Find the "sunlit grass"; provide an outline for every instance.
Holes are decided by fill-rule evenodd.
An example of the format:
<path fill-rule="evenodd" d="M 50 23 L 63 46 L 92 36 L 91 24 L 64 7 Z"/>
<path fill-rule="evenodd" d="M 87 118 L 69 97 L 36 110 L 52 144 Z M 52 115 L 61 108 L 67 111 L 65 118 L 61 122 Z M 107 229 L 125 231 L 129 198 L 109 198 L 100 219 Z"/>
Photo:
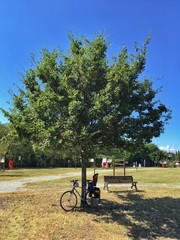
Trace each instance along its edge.
<path fill-rule="evenodd" d="M 40 169 L 14 169 L 10 170 L 8 169 L 3 172 L 4 171 L 0 171 L 0 181 L 3 181 L 12 180 L 24 178 L 31 177 L 46 176 L 51 175 L 55 175 L 62 174 L 70 172 L 81 172 L 81 169 L 79 168 L 47 168 L 49 169 L 44 168 Z"/>
<path fill-rule="evenodd" d="M 59 207 L 59 198 L 64 189 L 54 190 L 56 189 L 38 190 L 31 192 L 25 192 L 10 194 L 1 194 L 0 216 L 1 225 L 0 232 L 2 240 L 36 239 L 40 240 L 53 239 L 88 239 L 97 240 L 101 239 L 105 240 L 132 239 L 179 239 L 179 226 L 180 218 L 179 201 L 180 191 L 176 189 L 143 188 L 138 192 L 127 190 L 125 186 L 121 190 L 112 187 L 112 192 L 108 193 L 102 189 L 101 192 L 102 200 L 100 206 L 96 209 L 78 209 L 73 212 L 66 213 Z"/>
<path fill-rule="evenodd" d="M 141 184 L 144 183 L 167 183 L 169 184 L 180 183 L 180 167 L 176 168 L 146 168 L 140 167 L 142 168 L 127 168 L 126 171 L 126 175 L 132 175 L 135 181 L 139 181 L 137 182 Z M 123 170 L 121 169 L 117 169 L 116 171 L 116 175 L 123 175 Z M 112 172 L 108 172 L 107 174 L 102 173 L 104 174 L 100 177 L 103 179 L 103 175 L 111 175 L 113 174 L 113 170 Z"/>
<path fill-rule="evenodd" d="M 138 189 L 140 185 L 147 185 L 158 184 L 164 186 L 164 184 L 168 184 L 169 188 L 172 184 L 179 184 L 180 182 L 180 168 L 168 168 L 164 169 L 160 168 L 140 168 L 136 170 L 136 169 L 131 168 L 126 170 L 126 175 L 132 175 L 135 181 L 139 182 L 137 183 Z M 73 179 L 78 179 L 81 184 L 81 176 L 76 176 L 78 177 L 69 177 L 46 181 L 38 181 L 34 183 L 28 183 L 27 182 L 26 187 L 30 188 L 34 188 L 38 189 L 51 187 L 58 188 L 71 186 L 70 181 Z M 104 175 L 111 175 L 113 174 L 113 170 L 105 172 L 101 172 L 101 170 L 96 168 L 96 172 L 99 173 L 98 181 L 98 185 L 99 184 L 103 185 L 104 181 Z M 122 169 L 118 169 L 117 171 L 116 169 L 116 175 L 122 175 L 123 173 Z M 92 173 L 87 175 L 87 179 L 92 179 Z M 92 171 L 94 169 L 88 169 Z"/>
<path fill-rule="evenodd" d="M 142 168 L 140 169 L 127 169 L 127 175 L 133 175 L 134 179 L 138 181 L 138 192 L 130 190 L 130 186 L 123 185 L 111 186 L 109 193 L 101 187 L 101 204 L 95 209 L 86 209 L 77 208 L 75 211 L 67 213 L 62 210 L 59 205 L 59 199 L 62 193 L 71 186 L 70 177 L 57 180 L 31 183 L 31 191 L 11 193 L 0 193 L 0 239 L 5 240 L 58 240 L 63 239 L 67 240 L 71 239 L 100 240 L 98 239 L 109 240 L 142 240 L 140 239 L 175 240 L 180 239 L 180 178 L 180 168 L 168 168 L 170 169 L 155 168 L 149 169 Z M 103 175 L 112 175 L 112 171 L 103 173 L 98 169 L 99 175 L 98 184 L 103 184 Z M 120 175 L 123 170 L 118 170 Z M 93 177 L 90 173 L 88 178 Z M 77 177 L 81 182 L 81 177 Z M 162 188 L 161 184 L 165 184 Z"/>

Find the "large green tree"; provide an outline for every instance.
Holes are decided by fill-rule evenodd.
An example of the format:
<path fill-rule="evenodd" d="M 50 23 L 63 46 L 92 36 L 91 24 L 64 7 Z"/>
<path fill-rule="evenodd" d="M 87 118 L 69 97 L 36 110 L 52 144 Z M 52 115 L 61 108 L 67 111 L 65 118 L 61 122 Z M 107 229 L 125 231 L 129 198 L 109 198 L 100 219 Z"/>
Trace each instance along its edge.
<path fill-rule="evenodd" d="M 5 115 L 13 125 L 20 136 L 27 137 L 35 147 L 42 148 L 52 145 L 57 147 L 62 145 L 78 147 L 82 161 L 82 183 L 85 187 L 86 175 L 86 163 L 89 149 L 94 145 L 127 148 L 148 142 L 154 137 L 158 137 L 164 129 L 164 125 L 170 117 L 170 112 L 163 103 L 157 100 L 157 96 L 158 90 L 154 89 L 151 81 L 147 78 L 142 78 L 142 74 L 145 68 L 147 45 L 150 39 L 148 38 L 141 49 L 135 48 L 134 54 L 128 52 L 126 46 L 115 56 L 111 59 L 108 59 L 107 54 L 108 44 L 104 36 L 98 35 L 91 41 L 83 36 L 79 38 L 70 35 L 70 48 L 67 54 L 56 49 L 50 52 L 49 50 L 43 49 L 39 60 L 32 59 L 33 65 L 22 75 L 22 79 L 23 86 L 19 88 L 18 94 L 13 94 L 13 108 L 8 111 L 3 110 Z"/>

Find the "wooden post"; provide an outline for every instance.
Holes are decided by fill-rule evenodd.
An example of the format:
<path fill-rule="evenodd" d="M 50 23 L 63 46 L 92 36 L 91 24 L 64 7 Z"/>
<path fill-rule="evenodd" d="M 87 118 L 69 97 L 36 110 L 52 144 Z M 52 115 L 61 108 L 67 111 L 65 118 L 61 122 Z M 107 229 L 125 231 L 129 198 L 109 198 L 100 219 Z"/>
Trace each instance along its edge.
<path fill-rule="evenodd" d="M 115 176 L 115 158 L 113 161 L 113 176 Z"/>
<path fill-rule="evenodd" d="M 96 166 L 95 161 L 95 157 L 94 160 L 93 165 L 94 169 L 94 173 L 95 175 L 95 170 Z"/>
<path fill-rule="evenodd" d="M 124 176 L 126 176 L 125 161 L 126 160 L 117 160 L 117 162 L 114 158 L 113 165 L 113 176 L 115 176 L 115 173 L 116 167 L 121 167 L 119 168 L 123 167 L 123 172 Z"/>
<path fill-rule="evenodd" d="M 124 176 L 126 176 L 125 163 L 125 159 L 124 162 Z"/>

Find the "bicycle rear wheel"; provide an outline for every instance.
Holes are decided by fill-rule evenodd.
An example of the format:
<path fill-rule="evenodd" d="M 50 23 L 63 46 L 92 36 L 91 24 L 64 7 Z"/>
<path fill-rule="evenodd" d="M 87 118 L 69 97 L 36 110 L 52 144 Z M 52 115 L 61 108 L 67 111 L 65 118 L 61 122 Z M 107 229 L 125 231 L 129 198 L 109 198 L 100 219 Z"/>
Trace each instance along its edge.
<path fill-rule="evenodd" d="M 100 197 L 96 197 L 96 198 L 92 196 L 92 193 L 91 195 L 88 191 L 86 194 L 86 204 L 89 206 L 87 207 L 94 208 L 100 203 Z"/>
<path fill-rule="evenodd" d="M 63 210 L 67 211 L 71 211 L 76 207 L 77 203 L 77 198 L 76 194 L 72 191 L 68 191 L 64 192 L 60 198 L 60 205 Z"/>

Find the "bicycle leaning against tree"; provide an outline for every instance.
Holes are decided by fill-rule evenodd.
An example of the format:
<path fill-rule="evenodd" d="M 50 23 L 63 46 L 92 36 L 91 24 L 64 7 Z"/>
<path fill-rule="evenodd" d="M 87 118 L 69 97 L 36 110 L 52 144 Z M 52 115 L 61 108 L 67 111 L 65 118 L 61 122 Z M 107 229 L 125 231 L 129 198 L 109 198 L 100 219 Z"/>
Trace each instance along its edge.
<path fill-rule="evenodd" d="M 85 188 L 83 190 L 83 195 L 82 197 L 77 189 L 77 188 L 81 188 L 81 189 L 83 188 L 79 186 L 78 180 L 72 180 L 73 185 L 71 190 L 66 191 L 61 195 L 60 200 L 60 205 L 63 210 L 67 211 L 71 211 L 75 209 L 78 203 L 78 195 L 81 200 L 81 202 L 84 206 L 85 203 L 88 207 L 92 208 L 96 207 L 100 202 L 100 189 L 96 187 L 97 182 L 98 178 L 98 174 L 94 174 L 93 176 L 93 180 L 87 180 L 86 183 L 87 183 Z"/>

